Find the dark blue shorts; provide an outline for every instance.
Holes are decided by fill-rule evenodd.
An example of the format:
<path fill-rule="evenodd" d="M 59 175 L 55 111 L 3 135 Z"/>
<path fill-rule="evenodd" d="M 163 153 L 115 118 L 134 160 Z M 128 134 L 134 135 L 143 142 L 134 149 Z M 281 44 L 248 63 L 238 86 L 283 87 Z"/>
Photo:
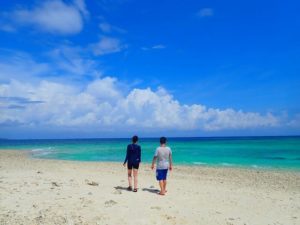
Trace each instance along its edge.
<path fill-rule="evenodd" d="M 167 175 L 168 169 L 157 169 L 156 172 L 156 178 L 158 181 L 162 180 L 166 180 L 167 179 Z"/>
<path fill-rule="evenodd" d="M 137 162 L 131 163 L 133 162 L 128 162 L 127 164 L 127 168 L 130 169 L 139 169 L 139 163 Z"/>

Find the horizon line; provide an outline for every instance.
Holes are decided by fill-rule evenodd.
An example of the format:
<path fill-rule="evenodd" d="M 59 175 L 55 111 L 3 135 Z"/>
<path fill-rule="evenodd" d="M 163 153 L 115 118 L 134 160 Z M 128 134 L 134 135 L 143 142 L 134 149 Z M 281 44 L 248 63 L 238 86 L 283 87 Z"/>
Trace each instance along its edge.
<path fill-rule="evenodd" d="M 235 135 L 227 136 L 186 136 L 188 137 L 180 136 L 170 136 L 166 138 L 171 139 L 181 139 L 186 138 L 195 139 L 197 138 L 202 139 L 209 138 L 207 139 L 220 138 L 274 138 L 279 137 L 277 138 L 284 137 L 300 137 L 300 133 L 296 135 L 243 135 L 239 136 Z M 131 139 L 131 135 L 127 137 L 81 137 L 75 138 L 77 137 L 69 138 L 0 138 L 0 142 L 2 140 L 82 140 L 103 139 Z M 139 136 L 139 139 L 156 139 L 161 137 L 162 136 L 158 136 L 154 137 L 152 136 L 147 137 Z"/>

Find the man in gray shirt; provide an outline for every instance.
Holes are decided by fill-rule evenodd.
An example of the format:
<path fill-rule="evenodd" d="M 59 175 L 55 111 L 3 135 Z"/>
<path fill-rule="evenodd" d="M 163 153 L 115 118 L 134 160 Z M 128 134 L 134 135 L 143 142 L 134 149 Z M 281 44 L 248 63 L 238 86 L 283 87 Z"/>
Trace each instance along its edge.
<path fill-rule="evenodd" d="M 167 176 L 168 169 L 172 170 L 172 152 L 170 148 L 166 146 L 167 139 L 165 137 L 161 137 L 160 140 L 160 147 L 157 148 L 154 155 L 151 168 L 154 169 L 155 163 L 156 161 L 157 163 L 156 174 L 156 178 L 159 182 L 160 189 L 161 189 L 159 194 L 164 196 L 166 192 Z"/>

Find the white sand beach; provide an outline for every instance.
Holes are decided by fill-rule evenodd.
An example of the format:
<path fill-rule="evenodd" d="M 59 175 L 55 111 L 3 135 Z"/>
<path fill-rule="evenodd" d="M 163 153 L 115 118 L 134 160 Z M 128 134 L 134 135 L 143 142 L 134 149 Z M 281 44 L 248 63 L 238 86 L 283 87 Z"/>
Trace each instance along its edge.
<path fill-rule="evenodd" d="M 150 164 L 142 164 L 139 173 L 139 189 L 137 193 L 126 191 L 127 183 L 126 170 L 121 163 L 85 162 L 78 162 L 34 159 L 30 157 L 30 152 L 0 150 L 0 224 L 31 224 L 132 224 L 150 224 L 158 224 L 236 225 L 280 225 L 300 225 L 300 172 L 286 171 L 271 171 L 254 169 L 216 168 L 199 166 L 189 167 L 177 166 L 175 161 L 174 169 L 168 177 L 168 192 L 164 197 L 157 194 L 158 185 L 153 172 L 150 168 Z"/>

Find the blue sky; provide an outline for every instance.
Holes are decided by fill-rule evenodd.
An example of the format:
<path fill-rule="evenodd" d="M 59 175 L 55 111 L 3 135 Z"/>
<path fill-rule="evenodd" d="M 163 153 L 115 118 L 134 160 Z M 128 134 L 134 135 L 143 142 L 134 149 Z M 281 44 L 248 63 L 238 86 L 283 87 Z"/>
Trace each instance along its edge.
<path fill-rule="evenodd" d="M 220 136 L 243 135 L 285 135 L 300 134 L 300 29 L 299 3 L 295 1 L 170 1 L 99 0 L 95 1 L 83 0 L 8 1 L 1 4 L 0 16 L 0 137 L 9 138 L 108 137 L 125 137 L 134 133 L 144 136 Z"/>

